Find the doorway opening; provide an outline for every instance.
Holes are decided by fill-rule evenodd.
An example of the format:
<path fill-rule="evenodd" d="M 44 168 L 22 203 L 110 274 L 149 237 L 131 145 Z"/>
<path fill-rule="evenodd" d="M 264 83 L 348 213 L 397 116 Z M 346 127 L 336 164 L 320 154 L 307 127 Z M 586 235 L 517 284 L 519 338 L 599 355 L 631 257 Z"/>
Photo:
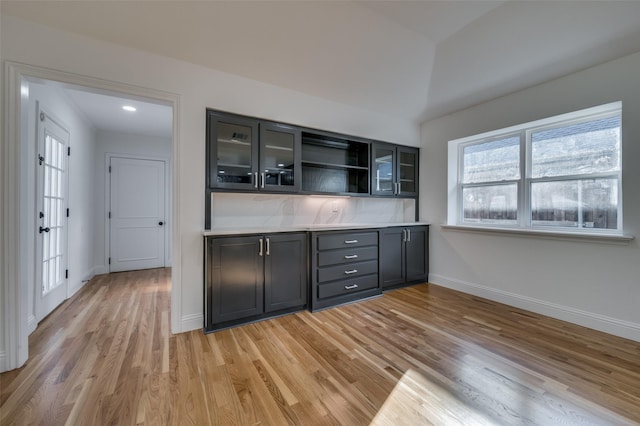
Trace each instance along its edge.
<path fill-rule="evenodd" d="M 177 114 L 178 95 L 19 64 L 7 63 L 7 105 L 5 120 L 8 146 L 5 164 L 14 164 L 6 172 L 8 186 L 18 190 L 4 192 L 3 201 L 12 206 L 3 217 L 7 227 L 5 247 L 13 254 L 5 256 L 6 273 L 3 321 L 5 325 L 5 351 L 0 358 L 0 372 L 20 367 L 28 359 L 28 337 L 48 310 L 74 295 L 93 276 L 109 272 L 109 260 L 107 221 L 109 197 L 105 191 L 105 171 L 107 154 L 134 157 L 152 157 L 164 165 L 163 187 L 165 203 L 162 220 L 164 246 L 161 266 L 171 266 L 180 249 L 171 245 L 173 233 L 177 231 L 177 210 L 173 198 L 173 189 L 178 187 L 175 160 L 179 152 L 174 125 Z M 180 284 L 178 268 L 172 268 L 171 304 L 172 308 L 171 331 L 180 332 L 180 302 L 174 298 Z M 50 134 L 42 138 L 53 153 L 69 153 L 67 157 L 43 160 L 43 170 L 38 170 L 40 159 L 37 153 L 47 151 L 36 144 L 37 132 Z M 59 296 L 44 310 L 39 311 L 38 296 L 42 294 Z M 36 126 L 41 110 L 52 120 L 46 133 Z M 137 105 L 138 115 L 117 116 L 115 111 L 129 113 L 121 108 L 124 102 Z M 51 130 L 57 124 L 65 130 Z M 69 184 L 59 183 L 66 179 Z"/>

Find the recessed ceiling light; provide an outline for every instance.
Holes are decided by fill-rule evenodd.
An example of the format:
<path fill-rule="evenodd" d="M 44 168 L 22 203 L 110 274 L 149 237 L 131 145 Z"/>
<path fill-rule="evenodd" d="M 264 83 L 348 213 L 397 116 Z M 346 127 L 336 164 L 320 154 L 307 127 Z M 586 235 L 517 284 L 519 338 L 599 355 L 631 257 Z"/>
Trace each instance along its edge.
<path fill-rule="evenodd" d="M 128 105 L 126 105 L 122 107 L 123 110 L 131 112 L 135 112 L 137 109 L 135 107 Z"/>

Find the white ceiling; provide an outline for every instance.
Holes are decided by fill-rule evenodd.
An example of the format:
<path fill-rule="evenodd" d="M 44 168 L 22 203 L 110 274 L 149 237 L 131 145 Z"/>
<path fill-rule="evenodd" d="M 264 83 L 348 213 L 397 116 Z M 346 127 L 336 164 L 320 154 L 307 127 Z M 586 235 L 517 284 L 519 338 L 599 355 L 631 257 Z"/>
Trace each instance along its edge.
<path fill-rule="evenodd" d="M 62 87 L 62 89 L 83 114 L 97 129 L 115 131 L 129 134 L 153 136 L 168 139 L 172 138 L 172 107 L 144 101 L 139 99 L 127 98 L 99 93 L 93 93 L 85 90 Z M 136 112 L 129 112 L 122 109 L 125 104 L 136 108 Z"/>
<path fill-rule="evenodd" d="M 96 38 L 152 52 L 354 106 L 417 122 L 445 114 L 554 78 L 640 50 L 640 1 L 493 1 L 471 0 L 429 1 L 329 1 L 317 0 L 281 1 L 65 1 L 3 1 L 1 5 L 3 13 Z"/>

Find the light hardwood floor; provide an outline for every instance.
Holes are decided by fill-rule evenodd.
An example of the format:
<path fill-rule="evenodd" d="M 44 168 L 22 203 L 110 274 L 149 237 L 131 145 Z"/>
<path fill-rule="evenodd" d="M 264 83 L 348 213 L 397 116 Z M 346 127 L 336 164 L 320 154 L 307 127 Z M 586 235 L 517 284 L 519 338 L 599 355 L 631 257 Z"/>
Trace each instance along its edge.
<path fill-rule="evenodd" d="M 146 425 L 231 424 L 295 425 L 338 424 L 342 425 L 555 424 L 640 424 L 640 344 L 428 284 L 392 291 L 379 298 L 314 313 L 304 312 L 205 335 L 200 331 L 169 335 L 169 269 L 161 269 L 98 276 L 44 320 L 30 338 L 30 359 L 24 367 L 1 375 L 0 424 Z"/>

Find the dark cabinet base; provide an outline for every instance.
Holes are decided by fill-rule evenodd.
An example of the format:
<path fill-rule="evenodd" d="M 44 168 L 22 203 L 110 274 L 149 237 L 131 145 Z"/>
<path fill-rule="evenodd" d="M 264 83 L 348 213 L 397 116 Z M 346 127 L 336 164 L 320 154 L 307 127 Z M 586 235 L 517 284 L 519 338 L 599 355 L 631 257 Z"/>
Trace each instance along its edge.
<path fill-rule="evenodd" d="M 224 237 L 205 237 L 205 310 L 205 331 L 208 332 L 306 309 L 308 301 L 307 233 L 284 233 L 263 235 Z"/>
<path fill-rule="evenodd" d="M 311 232 L 311 310 L 314 311 L 379 295 L 381 294 L 378 277 L 378 229 L 366 229 L 358 231 L 345 231 Z"/>
<path fill-rule="evenodd" d="M 205 333 L 308 309 L 315 311 L 380 296 L 385 291 L 428 281 L 428 249 L 429 227 L 425 225 L 399 227 L 375 228 L 344 231 L 322 231 L 306 233 L 301 232 L 205 238 Z"/>
<path fill-rule="evenodd" d="M 384 228 L 380 230 L 380 285 L 383 291 L 402 287 L 413 284 L 425 282 L 428 280 L 429 260 L 428 246 L 429 226 L 410 226 L 408 227 L 400 227 Z"/>

